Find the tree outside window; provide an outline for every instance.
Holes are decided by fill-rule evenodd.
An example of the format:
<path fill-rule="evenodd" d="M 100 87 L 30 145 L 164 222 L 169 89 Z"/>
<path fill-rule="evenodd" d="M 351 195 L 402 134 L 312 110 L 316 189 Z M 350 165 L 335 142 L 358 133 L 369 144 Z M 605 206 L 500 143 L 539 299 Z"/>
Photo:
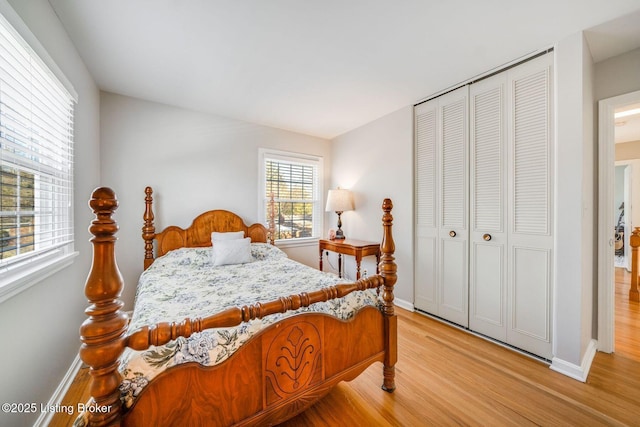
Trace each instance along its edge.
<path fill-rule="evenodd" d="M 5 259 L 34 250 L 35 210 L 34 183 L 34 174 L 13 168 L 2 166 L 0 170 L 0 259 Z"/>

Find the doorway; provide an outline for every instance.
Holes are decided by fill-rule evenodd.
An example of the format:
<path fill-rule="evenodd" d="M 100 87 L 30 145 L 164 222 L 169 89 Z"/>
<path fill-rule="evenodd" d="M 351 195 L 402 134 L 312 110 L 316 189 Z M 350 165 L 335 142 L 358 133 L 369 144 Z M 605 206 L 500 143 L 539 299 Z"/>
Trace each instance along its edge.
<path fill-rule="evenodd" d="M 640 115 L 620 116 L 617 112 L 628 109 L 636 104 L 640 105 L 640 90 L 623 95 L 599 101 L 599 173 L 598 268 L 599 272 L 598 283 L 598 350 L 609 353 L 615 351 L 615 267 L 614 269 L 616 223 L 618 219 L 614 210 L 615 190 L 615 145 L 616 121 L 620 121 L 624 117 L 629 117 L 628 122 Z M 630 234 L 633 225 L 640 226 L 640 221 L 635 221 L 628 215 L 626 234 Z M 629 209 L 634 205 L 632 198 L 624 208 Z M 640 140 L 639 134 L 636 140 Z M 631 177 L 627 177 L 631 183 Z M 636 175 L 640 174 L 637 170 Z"/>

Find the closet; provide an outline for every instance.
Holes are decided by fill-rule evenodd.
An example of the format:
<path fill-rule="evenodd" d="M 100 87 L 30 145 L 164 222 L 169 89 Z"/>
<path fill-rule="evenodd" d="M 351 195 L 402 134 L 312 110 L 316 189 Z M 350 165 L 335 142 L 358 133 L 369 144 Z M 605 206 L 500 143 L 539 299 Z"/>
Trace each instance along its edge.
<path fill-rule="evenodd" d="M 553 198 L 552 53 L 547 53 L 524 63 L 415 106 L 415 308 L 547 359 L 552 358 L 551 315 L 552 302 Z"/>

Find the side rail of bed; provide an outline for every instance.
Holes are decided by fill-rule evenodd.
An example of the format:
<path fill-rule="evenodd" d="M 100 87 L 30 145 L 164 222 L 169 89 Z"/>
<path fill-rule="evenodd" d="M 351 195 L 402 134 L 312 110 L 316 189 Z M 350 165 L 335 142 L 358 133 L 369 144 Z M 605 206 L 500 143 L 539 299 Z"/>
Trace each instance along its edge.
<path fill-rule="evenodd" d="M 374 288 L 378 288 L 383 285 L 384 279 L 380 276 L 373 276 L 369 278 L 361 279 L 355 283 L 335 285 L 316 291 L 287 296 L 269 302 L 259 303 L 241 307 L 234 307 L 204 318 L 191 319 L 187 318 L 180 322 L 162 322 L 154 325 L 141 327 L 129 335 L 126 340 L 126 346 L 139 351 L 147 349 L 151 346 L 160 346 L 180 337 L 189 338 L 192 334 L 211 328 L 224 328 L 236 326 L 244 322 L 277 313 L 282 313 L 308 306 L 315 303 L 343 297 L 352 292 Z"/>
<path fill-rule="evenodd" d="M 316 291 L 288 296 L 273 301 L 229 309 L 205 318 L 187 319 L 178 323 L 161 323 L 143 327 L 127 335 L 127 315 L 122 311 L 123 303 L 119 300 L 124 284 L 115 259 L 115 237 L 118 227 L 112 216 L 119 205 L 115 194 L 110 188 L 98 188 L 93 193 L 89 204 L 96 216 L 89 229 L 94 236 L 91 240 L 94 248 L 92 265 L 85 287 L 85 295 L 91 305 L 84 311 L 89 317 L 80 328 L 81 347 L 79 356 L 89 366 L 92 379 L 90 389 L 92 400 L 91 404 L 100 409 L 89 413 L 89 424 L 93 426 L 119 425 L 123 410 L 120 400 L 119 388 L 121 377 L 118 371 L 119 359 L 126 346 L 138 350 L 144 350 L 153 345 L 161 345 L 180 337 L 185 337 L 208 328 L 231 327 L 246 321 L 307 306 L 314 303 L 342 297 L 354 291 L 375 288 L 382 291 L 384 324 L 384 334 L 383 389 L 391 393 L 395 388 L 395 364 L 397 360 L 397 319 L 394 312 L 393 289 L 397 279 L 397 267 L 393 256 L 395 249 L 392 233 L 391 200 L 385 199 L 383 206 L 383 237 L 381 248 L 380 274 L 361 279 L 354 283 L 337 285 Z"/>

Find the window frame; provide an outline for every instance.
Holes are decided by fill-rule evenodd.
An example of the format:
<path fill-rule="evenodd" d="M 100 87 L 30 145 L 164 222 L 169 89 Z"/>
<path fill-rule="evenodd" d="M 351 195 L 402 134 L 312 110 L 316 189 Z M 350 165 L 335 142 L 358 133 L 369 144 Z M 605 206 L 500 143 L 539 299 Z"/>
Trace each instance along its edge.
<path fill-rule="evenodd" d="M 70 235 L 68 241 L 40 250 L 40 241 L 32 243 L 36 251 L 17 255 L 15 259 L 9 258 L 12 262 L 7 262 L 0 265 L 0 303 L 19 293 L 72 264 L 78 253 L 74 251 L 74 179 L 73 150 L 74 142 L 73 119 L 78 96 L 73 87 L 40 43 L 20 17 L 5 0 L 0 0 L 0 24 L 6 31 L 16 45 L 23 49 L 34 64 L 46 74 L 58 91 L 62 91 L 69 100 L 70 110 L 70 115 L 67 123 L 70 127 L 69 144 L 70 155 L 66 164 L 69 169 L 67 192 L 68 213 L 67 217 Z M 40 201 L 35 201 L 34 211 L 38 210 Z M 41 224 L 34 224 L 34 231 L 38 231 Z M 11 162 L 4 165 L 11 168 Z"/>
<path fill-rule="evenodd" d="M 268 227 L 269 218 L 266 213 L 268 198 L 266 195 L 267 190 L 266 167 L 266 161 L 271 160 L 280 161 L 284 163 L 302 164 L 314 166 L 316 173 L 316 184 L 314 190 L 315 194 L 314 201 L 312 227 L 313 231 L 311 237 L 303 237 L 280 239 L 275 240 L 278 246 L 285 247 L 305 246 L 315 244 L 322 236 L 324 225 L 323 189 L 324 175 L 324 166 L 323 157 L 319 156 L 285 151 L 263 148 L 259 148 L 259 178 L 258 201 L 258 215 L 259 221 Z"/>

